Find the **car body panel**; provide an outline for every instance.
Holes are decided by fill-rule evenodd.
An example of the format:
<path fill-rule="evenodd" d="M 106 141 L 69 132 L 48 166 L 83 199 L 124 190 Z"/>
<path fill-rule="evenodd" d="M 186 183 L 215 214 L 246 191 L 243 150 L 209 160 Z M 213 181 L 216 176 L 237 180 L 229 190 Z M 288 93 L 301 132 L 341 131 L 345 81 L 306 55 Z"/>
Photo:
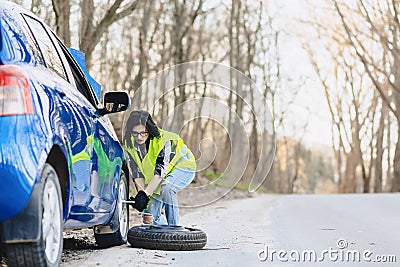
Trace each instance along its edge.
<path fill-rule="evenodd" d="M 72 72 L 81 77 L 82 81 L 90 90 L 88 94 L 95 95 L 83 72 L 65 47 L 55 45 L 59 56 L 62 52 L 66 58 L 61 58 L 67 78 L 61 77 L 47 67 L 40 47 L 31 44 L 37 42 L 36 37 L 30 30 L 26 18 L 22 14 L 39 21 L 33 14 L 11 3 L 0 1 L 1 42 L 0 59 L 2 65 L 15 65 L 23 71 L 28 78 L 35 113 L 11 116 L 0 116 L 0 222 L 12 218 L 22 211 L 28 202 L 35 184 L 39 182 L 42 170 L 50 152 L 56 145 L 63 153 L 68 169 L 68 179 L 65 191 L 66 197 L 64 205 L 64 228 L 77 228 L 105 224 L 111 219 L 117 199 L 117 188 L 124 160 L 124 153 L 108 117 L 99 115 L 96 100 L 91 101 L 78 90 Z M 49 28 L 42 24 L 54 45 L 56 39 Z M 70 69 L 66 70 L 67 61 Z M 94 174 L 97 170 L 97 178 Z"/>

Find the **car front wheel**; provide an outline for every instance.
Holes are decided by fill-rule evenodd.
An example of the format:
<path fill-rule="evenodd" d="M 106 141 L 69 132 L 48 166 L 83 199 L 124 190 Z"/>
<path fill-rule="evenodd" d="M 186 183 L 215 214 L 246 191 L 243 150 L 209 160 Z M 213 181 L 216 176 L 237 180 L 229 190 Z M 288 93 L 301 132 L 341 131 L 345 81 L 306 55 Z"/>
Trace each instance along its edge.
<path fill-rule="evenodd" d="M 7 244 L 6 249 L 9 266 L 59 266 L 61 258 L 63 245 L 63 228 L 62 205 L 61 191 L 56 171 L 50 164 L 46 163 L 41 176 L 42 189 L 41 196 L 41 205 L 38 216 L 41 216 L 40 233 L 40 237 L 38 241 L 25 243 L 15 243 Z"/>

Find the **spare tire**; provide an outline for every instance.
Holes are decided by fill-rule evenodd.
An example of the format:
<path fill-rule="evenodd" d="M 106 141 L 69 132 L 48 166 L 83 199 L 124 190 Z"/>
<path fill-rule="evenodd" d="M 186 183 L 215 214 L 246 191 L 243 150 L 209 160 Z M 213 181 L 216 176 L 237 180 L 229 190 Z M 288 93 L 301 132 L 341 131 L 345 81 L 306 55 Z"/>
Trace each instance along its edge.
<path fill-rule="evenodd" d="M 163 250 L 172 250 L 179 251 L 198 250 L 203 248 L 207 242 L 207 235 L 200 229 L 189 228 L 180 226 L 156 226 L 153 225 L 149 226 L 136 226 L 131 228 L 128 232 L 128 241 L 132 247 L 139 248 Z"/>

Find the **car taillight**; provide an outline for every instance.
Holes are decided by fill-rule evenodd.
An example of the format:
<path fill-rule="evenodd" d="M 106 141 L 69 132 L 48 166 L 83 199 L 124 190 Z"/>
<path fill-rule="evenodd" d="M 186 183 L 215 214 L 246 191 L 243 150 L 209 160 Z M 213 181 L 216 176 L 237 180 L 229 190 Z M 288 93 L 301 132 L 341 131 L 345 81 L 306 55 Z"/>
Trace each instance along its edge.
<path fill-rule="evenodd" d="M 20 67 L 11 65 L 2 65 L 0 68 L 0 116 L 4 116 L 26 114 L 33 114 L 34 112 L 32 100 L 30 92 L 29 84 L 28 79 L 24 72 Z"/>

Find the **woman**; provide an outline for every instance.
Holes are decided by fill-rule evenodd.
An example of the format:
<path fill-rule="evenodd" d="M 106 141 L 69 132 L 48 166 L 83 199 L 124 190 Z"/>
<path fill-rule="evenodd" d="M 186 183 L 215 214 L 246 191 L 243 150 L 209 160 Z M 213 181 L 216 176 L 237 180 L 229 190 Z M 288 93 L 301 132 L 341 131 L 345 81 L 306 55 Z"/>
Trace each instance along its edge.
<path fill-rule="evenodd" d="M 128 119 L 126 124 L 127 134 L 131 131 L 130 139 L 128 136 L 125 144 L 125 148 L 128 153 L 134 181 L 138 192 L 134 199 L 135 201 L 134 207 L 139 210 L 153 215 L 153 224 L 162 225 L 178 225 L 179 213 L 177 193 L 192 182 L 195 176 L 196 164 L 194 156 L 192 153 L 177 134 L 169 132 L 157 127 L 149 113 L 141 110 L 139 111 L 133 111 Z M 165 210 L 166 218 L 160 214 L 163 207 Z"/>

